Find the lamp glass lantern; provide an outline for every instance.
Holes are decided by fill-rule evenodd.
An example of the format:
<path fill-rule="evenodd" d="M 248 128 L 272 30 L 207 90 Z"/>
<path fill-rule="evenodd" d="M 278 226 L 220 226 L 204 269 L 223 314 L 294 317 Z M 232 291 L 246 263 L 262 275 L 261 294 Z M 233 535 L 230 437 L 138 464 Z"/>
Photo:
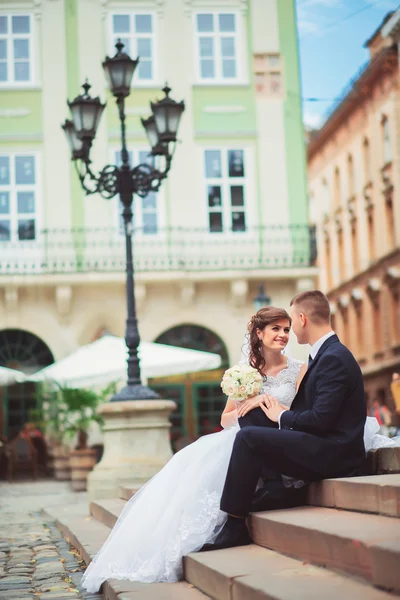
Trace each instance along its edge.
<path fill-rule="evenodd" d="M 171 90 L 167 84 L 163 89 L 165 96 L 163 99 L 155 103 L 151 102 L 151 109 L 154 116 L 156 126 L 160 142 L 166 143 L 171 142 L 176 142 L 176 138 L 179 125 L 182 114 L 185 108 L 184 101 L 178 103 L 168 96 Z"/>
<path fill-rule="evenodd" d="M 76 160 L 79 158 L 83 158 L 83 142 L 77 135 L 74 125 L 73 121 L 69 120 L 66 120 L 62 127 L 64 131 L 68 141 L 70 148 L 71 152 L 72 160 Z"/>
<path fill-rule="evenodd" d="M 266 306 L 269 306 L 271 303 L 271 298 L 266 294 L 264 284 L 260 283 L 257 296 L 253 299 L 253 303 L 256 310 L 257 311 Z"/>
<path fill-rule="evenodd" d="M 139 57 L 135 60 L 131 59 L 131 57 L 123 51 L 124 45 L 119 39 L 116 45 L 117 51 L 114 57 L 107 57 L 102 64 L 111 91 L 115 97 L 127 97 L 130 93 L 132 79 L 137 66 L 139 62 Z"/>
<path fill-rule="evenodd" d="M 80 139 L 90 141 L 94 139 L 102 113 L 106 104 L 102 104 L 99 97 L 94 98 L 89 95 L 90 84 L 87 82 L 83 85 L 84 93 L 76 97 L 72 102 L 68 102 L 71 111 L 73 124 L 77 135 Z"/>

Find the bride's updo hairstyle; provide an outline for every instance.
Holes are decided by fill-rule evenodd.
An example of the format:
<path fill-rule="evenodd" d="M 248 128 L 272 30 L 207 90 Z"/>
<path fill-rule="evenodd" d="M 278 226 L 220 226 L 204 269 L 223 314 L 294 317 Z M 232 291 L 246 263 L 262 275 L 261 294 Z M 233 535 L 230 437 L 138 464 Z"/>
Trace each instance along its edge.
<path fill-rule="evenodd" d="M 261 308 L 255 315 L 253 315 L 248 325 L 249 345 L 249 364 L 261 373 L 266 363 L 262 351 L 262 344 L 257 335 L 257 329 L 262 331 L 265 327 L 283 319 L 288 320 L 291 326 L 291 320 L 289 315 L 285 309 L 269 306 Z"/>

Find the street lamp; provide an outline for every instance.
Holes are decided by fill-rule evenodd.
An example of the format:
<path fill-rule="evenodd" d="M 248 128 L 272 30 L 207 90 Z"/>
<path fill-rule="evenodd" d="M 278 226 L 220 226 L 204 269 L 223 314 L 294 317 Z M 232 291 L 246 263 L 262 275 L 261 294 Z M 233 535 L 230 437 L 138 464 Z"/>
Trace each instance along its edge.
<path fill-rule="evenodd" d="M 259 290 L 257 296 L 253 299 L 253 303 L 257 312 L 259 310 L 262 308 L 271 304 L 271 299 L 265 292 L 264 284 L 260 283 L 262 284 L 259 284 Z"/>
<path fill-rule="evenodd" d="M 108 200 L 119 194 L 123 207 L 122 215 L 124 224 L 126 247 L 126 290 L 127 310 L 126 333 L 125 339 L 128 350 L 127 373 L 127 385 L 122 390 L 112 397 L 111 401 L 159 399 L 159 395 L 141 383 L 138 349 L 140 341 L 137 322 L 134 289 L 134 273 L 132 251 L 132 205 L 134 193 L 141 197 L 146 197 L 148 193 L 157 191 L 169 172 L 176 143 L 180 119 L 185 108 L 184 102 L 177 102 L 169 97 L 170 89 L 167 85 L 163 89 L 165 96 L 160 101 L 151 103 L 152 116 L 142 121 L 151 147 L 150 155 L 164 157 L 163 170 L 145 163 L 131 167 L 126 143 L 125 106 L 125 98 L 130 95 L 132 79 L 140 58 L 134 60 L 123 51 L 124 45 L 119 39 L 116 45 L 117 53 L 111 58 L 107 56 L 102 65 L 112 93 L 116 99 L 121 127 L 121 166 L 107 165 L 96 175 L 91 168 L 90 152 L 105 105 L 99 99 L 89 96 L 90 84 L 86 81 L 83 86 L 83 93 L 68 103 L 73 120 L 66 120 L 62 127 L 67 137 L 71 150 L 71 157 L 75 164 L 81 185 L 87 195 L 98 193 Z"/>

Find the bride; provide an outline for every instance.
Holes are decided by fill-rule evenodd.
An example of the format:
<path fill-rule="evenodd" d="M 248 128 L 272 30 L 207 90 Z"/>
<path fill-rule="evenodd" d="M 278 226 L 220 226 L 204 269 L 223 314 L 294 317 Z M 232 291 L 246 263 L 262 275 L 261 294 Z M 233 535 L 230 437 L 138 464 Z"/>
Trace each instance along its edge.
<path fill-rule="evenodd" d="M 105 580 L 113 578 L 146 583 L 179 581 L 183 575 L 182 558 L 189 553 L 198 551 L 207 543 L 212 543 L 225 523 L 227 514 L 220 510 L 220 501 L 235 437 L 239 429 L 238 417 L 258 406 L 267 393 L 289 408 L 307 368 L 305 364 L 282 353 L 288 342 L 291 323 L 289 315 L 284 309 L 266 307 L 258 311 L 252 318 L 248 326 L 248 349 L 243 356 L 253 366 L 261 364 L 260 371 L 263 376 L 263 385 L 260 395 L 239 404 L 228 399 L 220 421 L 224 431 L 204 436 L 174 455 L 167 465 L 136 493 L 126 505 L 108 538 L 85 572 L 82 583 L 87 592 L 96 592 Z M 368 418 L 364 439 L 367 449 L 386 445 L 387 438 L 375 434 L 379 426 L 374 418 Z"/>

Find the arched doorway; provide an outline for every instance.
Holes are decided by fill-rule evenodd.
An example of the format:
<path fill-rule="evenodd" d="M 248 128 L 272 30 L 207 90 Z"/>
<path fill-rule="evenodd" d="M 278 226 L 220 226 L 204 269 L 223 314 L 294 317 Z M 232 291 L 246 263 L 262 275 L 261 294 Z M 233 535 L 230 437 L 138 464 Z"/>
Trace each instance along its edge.
<path fill-rule="evenodd" d="M 191 324 L 184 324 L 172 328 L 160 335 L 154 342 L 168 345 L 215 353 L 220 355 L 222 360 L 221 367 L 227 367 L 229 360 L 226 345 L 220 337 L 212 331 L 204 327 Z"/>
<path fill-rule="evenodd" d="M 155 342 L 174 346 L 215 353 L 221 355 L 221 368 L 213 371 L 205 371 L 164 378 L 155 378 L 149 382 L 152 388 L 158 391 L 163 397 L 173 399 L 177 404 L 178 408 L 172 415 L 171 441 L 175 450 L 203 435 L 220 430 L 220 416 L 225 405 L 226 399 L 220 387 L 222 375 L 229 362 L 229 358 L 226 346 L 222 339 L 212 331 L 204 327 L 192 324 L 182 324 L 166 331 L 156 338 Z"/>
<path fill-rule="evenodd" d="M 27 374 L 31 374 L 53 363 L 54 357 L 47 345 L 37 336 L 27 331 L 16 329 L 6 329 L 0 331 L 0 366 L 20 370 Z M 3 387 L 1 391 L 2 397 L 2 427 L 0 431 L 5 437 L 12 438 L 23 426 L 30 419 L 32 411 L 37 408 L 35 396 L 35 384 L 28 382 Z"/>

